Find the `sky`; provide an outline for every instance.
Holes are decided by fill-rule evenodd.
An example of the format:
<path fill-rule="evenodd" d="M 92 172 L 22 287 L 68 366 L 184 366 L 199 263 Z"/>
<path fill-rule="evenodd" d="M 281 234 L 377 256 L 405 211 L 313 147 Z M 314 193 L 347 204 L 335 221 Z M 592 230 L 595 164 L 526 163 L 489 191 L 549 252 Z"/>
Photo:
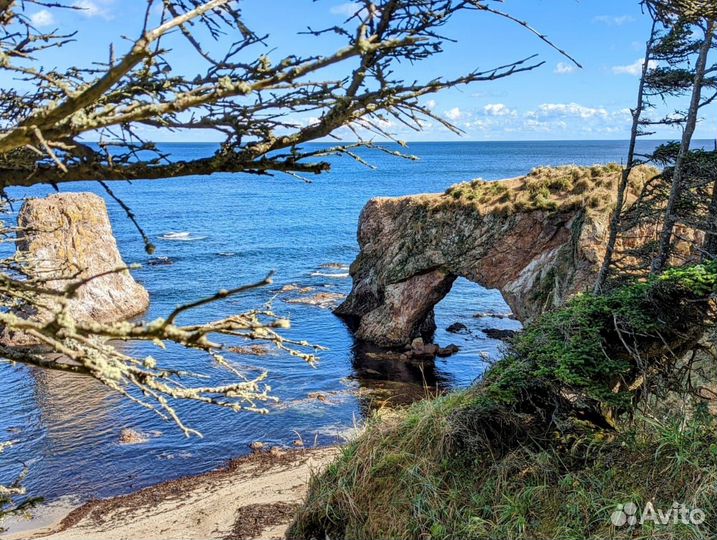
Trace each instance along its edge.
<path fill-rule="evenodd" d="M 398 123 L 386 126 L 403 140 L 548 140 L 627 139 L 630 131 L 630 107 L 634 106 L 640 69 L 649 28 L 648 18 L 641 12 L 638 0 L 505 0 L 500 8 L 527 21 L 579 61 L 581 69 L 517 24 L 486 13 L 465 13 L 446 26 L 443 33 L 457 42 L 446 44 L 445 52 L 426 61 L 402 66 L 398 74 L 410 79 L 429 80 L 437 76 L 455 76 L 477 68 L 486 69 L 535 54 L 545 63 L 538 69 L 499 80 L 448 90 L 423 100 L 435 113 L 444 116 L 465 132 L 457 137 L 435 122 L 429 122 L 421 133 L 414 133 Z M 113 42 L 118 53 L 130 46 L 121 36 L 136 37 L 141 30 L 145 0 L 76 0 L 76 11 L 49 10 L 38 6 L 28 9 L 35 24 L 45 28 L 78 29 L 77 41 L 58 51 L 51 51 L 45 60 L 47 65 L 84 64 L 106 59 L 109 43 Z M 256 32 L 269 34 L 266 47 L 259 51 L 276 60 L 288 54 L 328 54 L 342 44 L 334 37 L 320 38 L 298 34 L 309 25 L 316 28 L 340 24 L 353 9 L 353 3 L 335 0 L 237 0 L 247 23 Z M 717 109 L 716 105 L 704 111 L 695 137 L 709 139 L 717 138 Z M 201 70 L 201 60 L 195 53 L 178 47 L 174 65 L 188 73 Z M 151 136 L 159 140 L 197 140 L 197 134 L 159 132 Z M 652 138 L 679 138 L 680 132 L 662 127 Z M 346 75 L 355 66 L 350 65 L 328 71 L 326 77 Z M 312 117 L 298 117 L 296 122 L 311 123 Z M 228 36 L 216 46 L 227 46 L 232 37 Z M 337 135 L 352 138 L 344 129 Z"/>

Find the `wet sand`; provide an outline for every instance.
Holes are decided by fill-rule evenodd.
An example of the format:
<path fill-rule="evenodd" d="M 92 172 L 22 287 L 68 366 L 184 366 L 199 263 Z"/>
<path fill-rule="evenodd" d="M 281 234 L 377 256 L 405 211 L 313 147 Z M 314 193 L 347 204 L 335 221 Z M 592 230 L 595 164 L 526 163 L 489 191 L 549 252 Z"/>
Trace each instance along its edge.
<path fill-rule="evenodd" d="M 198 476 L 184 478 L 159 484 L 127 495 L 87 503 L 71 511 L 57 523 L 47 528 L 3 536 L 3 540 L 27 539 L 31 538 L 89 540 L 117 539 L 169 540 L 214 538 L 221 539 L 282 538 L 297 508 L 306 492 L 311 474 L 327 465 L 339 451 L 336 447 L 290 451 L 257 453 L 234 461 L 222 469 Z"/>

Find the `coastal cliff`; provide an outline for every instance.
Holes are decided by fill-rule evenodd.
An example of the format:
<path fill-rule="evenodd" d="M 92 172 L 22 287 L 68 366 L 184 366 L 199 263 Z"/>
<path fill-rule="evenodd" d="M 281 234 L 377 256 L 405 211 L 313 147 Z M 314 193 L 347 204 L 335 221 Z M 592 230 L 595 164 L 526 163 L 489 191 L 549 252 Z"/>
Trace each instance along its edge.
<path fill-rule="evenodd" d="M 75 320 L 102 322 L 115 322 L 141 314 L 149 305 L 149 295 L 145 288 L 136 282 L 128 270 L 120 254 L 115 241 L 104 200 L 99 196 L 89 193 L 60 193 L 45 198 L 29 199 L 22 205 L 18 218 L 17 256 L 24 266 L 24 270 L 30 277 L 43 279 L 43 287 L 55 291 L 64 291 L 68 286 L 85 281 L 69 300 L 69 311 Z M 28 336 L 21 336 L 6 329 L 0 338 L 5 343 L 24 344 Z M 19 312 L 22 316 L 43 319 L 47 313 L 24 313 L 21 306 Z M 48 298 L 48 306 L 53 304 L 52 298 Z"/>
<path fill-rule="evenodd" d="M 516 316 L 526 322 L 550 308 L 561 305 L 570 297 L 593 286 L 604 253 L 615 189 L 621 173 L 618 164 L 586 168 L 573 166 L 536 169 L 526 176 L 502 181 L 490 182 L 479 180 L 451 187 L 446 193 L 373 199 L 364 207 L 359 220 L 358 238 L 360 253 L 349 269 L 354 283 L 350 296 L 334 311 L 354 325 L 358 338 L 386 347 L 405 346 L 414 337 L 431 331 L 433 307 L 448 293 L 456 277 L 464 277 L 485 287 L 498 289 Z M 648 167 L 640 167 L 633 172 L 628 200 L 633 200 L 640 187 L 658 171 Z M 644 244 L 656 238 L 657 229 L 649 225 L 624 236 L 633 244 Z"/>

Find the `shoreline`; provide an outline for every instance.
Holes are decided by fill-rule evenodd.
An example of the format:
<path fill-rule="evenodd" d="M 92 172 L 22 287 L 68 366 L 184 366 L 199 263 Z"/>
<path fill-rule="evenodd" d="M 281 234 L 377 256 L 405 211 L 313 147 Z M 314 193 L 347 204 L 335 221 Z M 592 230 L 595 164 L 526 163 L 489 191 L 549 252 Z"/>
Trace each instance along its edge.
<path fill-rule="evenodd" d="M 56 540 L 67 539 L 81 540 L 124 539 L 141 538 L 145 540 L 193 539 L 214 538 L 221 539 L 282 538 L 307 490 L 309 480 L 313 472 L 327 465 L 339 453 L 339 446 L 323 448 L 259 452 L 232 460 L 224 467 L 201 475 L 184 477 L 164 482 L 124 495 L 87 502 L 69 511 L 59 520 L 48 526 L 28 529 L 0 536 L 4 540 L 13 540 L 43 538 Z"/>

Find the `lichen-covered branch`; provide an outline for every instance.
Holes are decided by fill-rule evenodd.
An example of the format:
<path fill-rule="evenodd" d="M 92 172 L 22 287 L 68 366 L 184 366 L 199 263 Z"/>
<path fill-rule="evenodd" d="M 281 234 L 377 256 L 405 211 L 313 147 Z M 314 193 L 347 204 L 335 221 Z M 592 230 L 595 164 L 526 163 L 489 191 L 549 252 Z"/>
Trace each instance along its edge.
<path fill-rule="evenodd" d="M 17 347 L 7 344 L 0 345 L 0 355 L 13 361 L 39 367 L 89 375 L 141 405 L 176 423 L 188 435 L 200 435 L 197 431 L 185 426 L 172 406 L 171 400 L 182 399 L 212 404 L 238 411 L 267 412 L 262 404 L 276 399 L 269 394 L 270 387 L 265 383 L 268 373 L 264 370 L 249 378 L 232 362 L 230 347 L 222 340 L 222 336 L 237 340 L 261 341 L 288 352 L 312 365 L 317 361 L 314 353 L 319 347 L 285 338 L 279 333 L 290 326 L 289 322 L 269 309 L 253 310 L 204 324 L 178 324 L 177 318 L 197 307 L 260 287 L 271 284 L 270 276 L 256 283 L 228 291 L 220 291 L 213 296 L 179 307 L 166 319 L 159 318 L 151 321 L 104 323 L 76 319 L 69 308 L 69 300 L 89 279 L 71 281 L 60 291 L 45 286 L 41 279 L 20 280 L 0 274 L 0 295 L 5 306 L 19 306 L 30 305 L 43 311 L 37 316 L 25 317 L 10 311 L 0 313 L 0 325 L 29 338 L 33 344 Z M 202 351 L 233 378 L 231 383 L 209 384 L 206 375 L 176 370 L 163 365 L 161 354 L 169 343 Z M 154 343 L 159 354 L 136 357 L 113 345 L 112 341 L 143 341 Z M 201 381 L 199 385 L 188 385 L 193 381 Z M 128 270 L 120 267 L 117 272 Z"/>
<path fill-rule="evenodd" d="M 389 119 L 415 130 L 422 130 L 422 120 L 432 118 L 458 132 L 447 120 L 438 117 L 420 103 L 420 97 L 451 87 L 507 77 L 542 65 L 531 57 L 494 68 L 480 69 L 452 78 L 406 83 L 393 74 L 401 61 L 419 62 L 442 52 L 441 28 L 458 15 L 491 11 L 489 0 L 386 0 L 357 2 L 356 13 L 337 27 L 308 31 L 319 39 L 325 34 L 339 35 L 346 44 L 330 53 L 271 58 L 263 52 L 271 37 L 252 33 L 236 2 L 222 0 L 147 0 L 147 18 L 126 53 L 117 56 L 113 45 L 106 64 L 47 70 L 43 65 L 42 52 L 83 38 L 79 32 L 42 32 L 32 26 L 26 13 L 29 3 L 6 2 L 0 27 L 0 69 L 32 84 L 29 91 L 6 88 L 0 98 L 0 187 L 85 180 L 151 179 L 226 172 L 312 174 L 328 170 L 327 162 L 308 162 L 311 153 L 300 145 L 332 134 L 337 128 L 349 127 L 363 143 L 376 134 L 396 140 L 386 125 Z M 137 134 L 139 127 L 184 131 L 211 130 L 225 138 L 214 156 L 174 162 Z M 191 79 L 182 73 L 180 62 L 184 54 L 199 54 L 206 70 Z M 226 34 L 238 37 L 220 55 L 210 54 L 204 31 L 214 40 Z M 100 138 L 100 145 L 88 145 L 80 139 L 91 132 Z M 346 77 L 326 76 L 337 68 L 346 70 Z M 310 113 L 316 120 L 306 125 L 299 117 Z M 53 3 L 46 8 L 68 9 L 72 6 Z M 551 45 L 545 36 L 525 26 Z M 344 153 L 341 146 L 333 153 Z"/>

